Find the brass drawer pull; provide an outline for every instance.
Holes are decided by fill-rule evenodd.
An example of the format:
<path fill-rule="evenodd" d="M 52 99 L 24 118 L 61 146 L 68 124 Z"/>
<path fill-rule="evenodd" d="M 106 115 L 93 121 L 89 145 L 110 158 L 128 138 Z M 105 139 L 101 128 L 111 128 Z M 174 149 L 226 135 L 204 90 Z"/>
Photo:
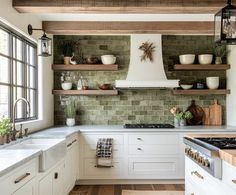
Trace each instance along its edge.
<path fill-rule="evenodd" d="M 233 183 L 236 184 L 236 180 L 232 180 Z"/>
<path fill-rule="evenodd" d="M 137 138 L 137 140 L 141 141 L 142 139 L 141 138 Z"/>
<path fill-rule="evenodd" d="M 30 173 L 25 173 L 25 174 L 14 181 L 15 184 L 19 183 L 23 180 L 29 176 L 30 176 Z"/>
<path fill-rule="evenodd" d="M 73 144 L 71 143 L 70 143 L 66 146 L 69 147 Z"/>
<path fill-rule="evenodd" d="M 78 141 L 76 140 L 78 139 L 76 139 L 72 141 L 72 144 Z"/>
<path fill-rule="evenodd" d="M 143 149 L 141 148 L 137 148 L 137 150 L 141 151 Z"/>
<path fill-rule="evenodd" d="M 205 178 L 203 176 L 196 171 L 192 171 L 191 174 L 192 175 L 194 175 L 203 180 Z"/>

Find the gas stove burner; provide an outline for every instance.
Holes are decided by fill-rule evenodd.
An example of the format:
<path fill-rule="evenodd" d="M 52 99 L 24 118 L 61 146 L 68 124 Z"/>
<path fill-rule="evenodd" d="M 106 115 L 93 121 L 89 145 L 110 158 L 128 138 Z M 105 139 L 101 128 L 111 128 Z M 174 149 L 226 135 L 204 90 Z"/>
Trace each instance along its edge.
<path fill-rule="evenodd" d="M 125 123 L 124 128 L 135 129 L 135 128 L 142 129 L 149 128 L 147 129 L 154 128 L 152 129 L 157 128 L 157 129 L 164 128 L 162 129 L 174 128 L 174 126 L 169 124 L 126 124 Z"/>
<path fill-rule="evenodd" d="M 197 138 L 197 140 L 199 140 L 203 142 L 207 143 L 216 147 L 220 149 L 236 149 L 236 137 L 228 138 L 230 137 L 216 137 L 212 138 Z"/>

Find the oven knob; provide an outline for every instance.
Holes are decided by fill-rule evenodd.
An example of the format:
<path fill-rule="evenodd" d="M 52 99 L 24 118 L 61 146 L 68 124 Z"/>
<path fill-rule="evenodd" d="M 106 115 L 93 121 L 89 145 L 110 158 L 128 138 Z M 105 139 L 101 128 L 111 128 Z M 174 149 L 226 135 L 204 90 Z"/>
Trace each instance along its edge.
<path fill-rule="evenodd" d="M 202 166 L 209 167 L 209 163 L 210 164 L 208 159 L 204 159 L 202 163 L 204 165 Z"/>
<path fill-rule="evenodd" d="M 198 159 L 198 161 L 201 165 L 204 159 L 201 155 Z"/>
<path fill-rule="evenodd" d="M 195 153 L 194 156 L 194 158 L 197 162 L 199 158 L 199 153 Z"/>
<path fill-rule="evenodd" d="M 188 154 L 190 149 L 189 148 L 185 148 L 185 154 Z"/>

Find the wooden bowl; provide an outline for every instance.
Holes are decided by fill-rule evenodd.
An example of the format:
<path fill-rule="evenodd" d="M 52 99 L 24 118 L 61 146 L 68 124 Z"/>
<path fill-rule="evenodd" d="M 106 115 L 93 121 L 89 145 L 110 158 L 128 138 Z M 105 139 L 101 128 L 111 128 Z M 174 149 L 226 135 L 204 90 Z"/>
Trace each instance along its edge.
<path fill-rule="evenodd" d="M 99 89 L 104 90 L 111 90 L 112 89 L 112 85 L 110 84 L 101 84 L 103 85 L 98 85 Z"/>

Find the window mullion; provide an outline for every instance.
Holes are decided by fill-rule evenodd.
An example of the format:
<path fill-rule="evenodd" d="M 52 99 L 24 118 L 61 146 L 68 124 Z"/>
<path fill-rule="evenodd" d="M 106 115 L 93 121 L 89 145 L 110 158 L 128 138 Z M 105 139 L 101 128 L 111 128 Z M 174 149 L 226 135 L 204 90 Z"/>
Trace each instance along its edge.
<path fill-rule="evenodd" d="M 9 50 L 10 60 L 10 70 L 9 75 L 10 75 L 9 79 L 10 77 L 10 81 L 9 92 L 10 92 L 9 99 L 9 114 L 12 121 L 13 119 L 13 106 L 14 102 L 13 95 L 13 37 L 12 33 L 9 33 L 9 46 L 10 52 Z"/>

